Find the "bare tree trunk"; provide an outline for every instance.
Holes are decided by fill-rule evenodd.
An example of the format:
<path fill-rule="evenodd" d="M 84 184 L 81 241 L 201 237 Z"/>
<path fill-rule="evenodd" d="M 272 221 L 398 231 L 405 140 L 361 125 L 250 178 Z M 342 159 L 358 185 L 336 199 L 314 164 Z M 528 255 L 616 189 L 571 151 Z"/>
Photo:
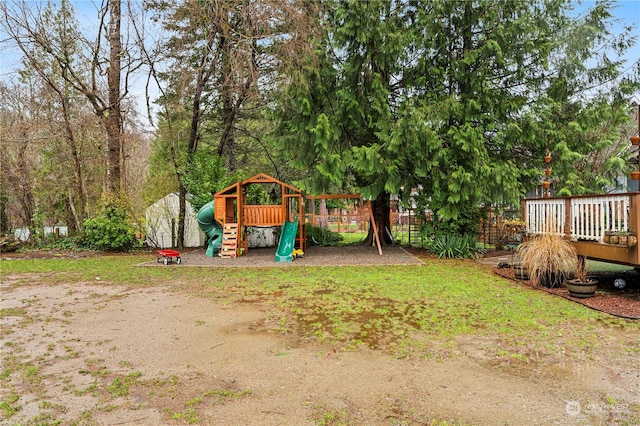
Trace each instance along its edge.
<path fill-rule="evenodd" d="M 124 165 L 123 112 L 121 102 L 127 95 L 127 78 L 137 67 L 129 45 L 123 45 L 121 32 L 122 16 L 122 0 L 106 0 L 101 3 L 98 12 L 99 21 L 94 41 L 88 39 L 75 18 L 70 0 L 62 0 L 42 6 L 33 6 L 25 2 L 0 2 L 0 12 L 3 16 L 2 27 L 16 43 L 30 67 L 58 94 L 63 109 L 58 116 L 64 119 L 64 136 L 70 150 L 65 150 L 67 160 L 72 160 L 73 178 L 67 179 L 69 195 L 64 197 L 70 203 L 68 207 L 76 229 L 83 222 L 90 194 L 85 186 L 94 170 L 87 168 L 82 143 L 85 137 L 77 138 L 84 124 L 76 124 L 74 115 L 84 107 L 70 102 L 72 92 L 84 96 L 98 119 L 105 135 L 100 135 L 100 148 L 104 155 L 101 166 L 105 166 L 103 179 L 99 179 L 104 194 L 112 194 L 122 198 L 126 191 Z M 89 159 L 96 158 L 92 152 Z"/>
<path fill-rule="evenodd" d="M 319 204 L 319 211 L 320 219 L 317 224 L 316 226 L 317 226 L 323 229 L 328 229 L 328 210 L 326 204 L 326 200 L 324 199 L 320 199 Z"/>
<path fill-rule="evenodd" d="M 68 98 L 61 93 L 57 88 L 50 85 L 58 94 L 61 97 L 62 111 L 64 122 L 66 138 L 69 145 L 69 151 L 74 167 L 74 188 L 77 206 L 74 206 L 73 199 L 69 191 L 69 201 L 74 221 L 74 226 L 68 223 L 70 229 L 78 230 L 82 228 L 82 223 L 85 216 L 85 207 L 86 201 L 83 189 L 83 183 L 81 164 L 79 156 L 74 132 L 71 124 L 71 120 L 68 107 Z"/>
<path fill-rule="evenodd" d="M 121 93 L 121 79 L 120 75 L 121 71 L 121 57 L 122 53 L 121 34 L 121 0 L 108 0 L 110 11 L 109 33 L 108 36 L 110 51 L 109 58 L 109 67 L 107 71 L 108 93 L 108 106 L 105 118 L 106 122 L 105 124 L 107 135 L 107 165 L 106 170 L 107 176 L 106 183 L 108 192 L 119 195 L 122 187 L 121 182 L 121 166 L 122 138 L 121 109 L 120 105 Z"/>
<path fill-rule="evenodd" d="M 381 245 L 389 245 L 393 243 L 387 232 L 390 226 L 390 194 L 385 192 L 379 195 L 377 199 L 372 201 L 371 204 L 372 214 L 378 229 L 378 234 Z M 368 234 L 363 243 L 363 244 L 368 245 L 374 244 L 374 239 L 373 228 L 371 225 L 369 228 Z"/>
<path fill-rule="evenodd" d="M 79 215 L 76 210 L 74 206 L 73 198 L 72 197 L 71 192 L 69 192 L 66 202 L 66 207 L 65 211 L 66 215 L 65 219 L 67 224 L 68 230 L 68 236 L 76 235 L 81 226 L 78 222 Z"/>
<path fill-rule="evenodd" d="M 4 187 L 4 183 L 0 183 L 0 236 L 5 235 L 8 231 L 9 227 L 7 211 L 7 203 L 8 199 L 5 194 L 3 189 Z"/>
<path fill-rule="evenodd" d="M 1 194 L 0 199 L 0 235 L 4 235 L 8 233 L 9 227 L 8 216 L 6 212 L 7 202 L 7 198 Z"/>
<path fill-rule="evenodd" d="M 232 52 L 231 41 L 226 41 L 223 45 L 222 65 L 223 73 L 222 75 L 224 80 L 221 86 L 223 102 L 223 116 L 224 130 L 218 148 L 218 155 L 226 157 L 226 164 L 229 173 L 235 172 L 237 168 L 237 145 L 234 134 L 234 130 L 237 122 L 240 118 L 238 116 L 240 111 L 249 95 L 251 87 L 255 82 L 255 76 L 257 72 L 256 53 L 256 42 L 252 42 L 251 61 L 247 66 L 247 70 L 244 74 L 231 68 Z M 245 82 L 237 89 L 233 76 L 235 74 L 244 75 Z"/>
<path fill-rule="evenodd" d="M 21 172 L 20 181 L 18 184 L 20 188 L 20 202 L 24 215 L 23 220 L 25 225 L 29 228 L 30 234 L 29 240 L 31 240 L 37 230 L 34 227 L 34 217 L 36 208 L 35 199 L 31 182 L 32 182 L 30 170 L 33 169 L 28 165 L 27 156 L 27 149 L 29 136 L 25 130 L 22 134 L 23 139 L 23 143 L 18 152 L 18 168 Z"/>
<path fill-rule="evenodd" d="M 212 56 L 214 52 L 213 48 L 215 39 L 215 33 L 212 33 L 209 39 L 198 70 L 195 89 L 192 102 L 190 132 L 189 137 L 185 170 L 189 169 L 192 163 L 193 155 L 197 151 L 199 136 L 198 131 L 202 112 L 201 108 L 202 97 L 205 87 L 211 76 L 214 60 Z M 178 248 L 183 248 L 184 244 L 186 208 L 186 197 L 187 193 L 181 178 L 180 179 L 179 208 L 177 244 Z M 178 171 L 177 154 L 174 152 L 174 165 Z"/>
<path fill-rule="evenodd" d="M 237 170 L 236 143 L 233 126 L 235 111 L 231 97 L 229 93 L 226 90 L 223 94 L 223 112 L 225 123 L 225 130 L 222 135 L 219 146 L 218 154 L 224 157 L 227 169 L 230 174 Z"/>

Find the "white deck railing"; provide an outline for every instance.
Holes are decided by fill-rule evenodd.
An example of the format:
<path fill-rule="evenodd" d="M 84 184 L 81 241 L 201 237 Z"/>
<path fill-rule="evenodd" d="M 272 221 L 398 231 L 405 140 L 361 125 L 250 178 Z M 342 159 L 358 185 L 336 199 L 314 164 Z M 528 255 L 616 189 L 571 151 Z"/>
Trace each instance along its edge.
<path fill-rule="evenodd" d="M 626 194 L 616 195 L 581 197 L 566 199 L 538 199 L 524 200 L 524 210 L 526 225 L 526 230 L 529 234 L 536 235 L 547 233 L 565 234 L 567 205 L 569 206 L 570 232 L 570 240 L 602 241 L 605 231 L 629 231 L 629 218 L 630 196 Z"/>
<path fill-rule="evenodd" d="M 571 199 L 571 239 L 602 241 L 605 232 L 610 231 L 629 231 L 629 215 L 630 197 L 626 195 L 608 196 Z"/>
<path fill-rule="evenodd" d="M 562 199 L 536 199 L 534 200 L 525 200 L 525 213 L 526 230 L 528 234 L 537 235 L 551 233 L 563 235 L 565 226 L 565 201 Z"/>

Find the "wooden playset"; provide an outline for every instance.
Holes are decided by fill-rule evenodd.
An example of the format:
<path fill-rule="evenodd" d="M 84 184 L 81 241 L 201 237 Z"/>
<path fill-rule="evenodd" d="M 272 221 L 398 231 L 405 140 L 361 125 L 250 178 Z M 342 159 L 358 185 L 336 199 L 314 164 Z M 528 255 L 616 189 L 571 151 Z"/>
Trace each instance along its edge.
<path fill-rule="evenodd" d="M 232 257 L 246 253 L 248 249 L 248 241 L 246 227 L 254 226 L 259 227 L 282 226 L 287 222 L 297 221 L 297 232 L 295 238 L 295 248 L 306 251 L 306 239 L 304 223 L 304 203 L 302 191 L 292 186 L 265 174 L 259 174 L 251 178 L 234 184 L 214 194 L 215 220 L 221 224 L 223 229 L 223 239 L 220 253 L 222 257 Z M 272 184 L 279 188 L 281 202 L 277 204 L 264 205 L 248 204 L 247 199 L 248 186 L 256 184 Z"/>

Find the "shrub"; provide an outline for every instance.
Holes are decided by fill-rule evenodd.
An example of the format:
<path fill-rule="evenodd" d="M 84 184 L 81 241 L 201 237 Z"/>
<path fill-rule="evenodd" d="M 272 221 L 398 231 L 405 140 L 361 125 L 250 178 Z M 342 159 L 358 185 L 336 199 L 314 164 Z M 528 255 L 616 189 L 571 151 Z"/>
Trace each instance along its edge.
<path fill-rule="evenodd" d="M 58 237 L 60 238 L 50 237 L 45 239 L 38 244 L 39 249 L 71 250 L 76 249 L 78 244 L 77 238 L 72 236 L 70 237 Z"/>
<path fill-rule="evenodd" d="M 477 244 L 477 240 L 475 236 L 467 234 L 463 235 L 448 233 L 444 234 L 437 234 L 428 242 L 427 249 L 430 253 L 439 257 L 440 258 L 476 258 L 481 252 Z"/>
<path fill-rule="evenodd" d="M 523 266 L 528 272 L 530 279 L 538 284 L 548 287 L 557 287 L 561 285 L 566 275 L 576 269 L 577 255 L 574 247 L 560 235 L 552 233 L 546 233 L 531 238 L 517 247 L 517 255 Z"/>
<path fill-rule="evenodd" d="M 306 233 L 308 242 L 314 245 L 321 246 L 327 246 L 336 245 L 342 241 L 343 237 L 338 233 L 318 227 L 313 226 L 309 224 L 306 224 Z"/>
<path fill-rule="evenodd" d="M 129 222 L 126 209 L 117 203 L 106 203 L 103 208 L 100 216 L 90 219 L 84 220 L 84 231 L 80 241 L 82 246 L 92 249 L 110 251 L 124 251 L 132 248 L 138 244 L 135 226 Z"/>

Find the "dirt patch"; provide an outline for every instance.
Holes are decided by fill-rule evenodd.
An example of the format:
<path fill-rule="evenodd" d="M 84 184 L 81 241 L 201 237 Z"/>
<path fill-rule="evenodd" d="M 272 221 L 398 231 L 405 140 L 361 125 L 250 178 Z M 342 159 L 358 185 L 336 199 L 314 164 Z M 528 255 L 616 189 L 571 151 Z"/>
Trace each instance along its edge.
<path fill-rule="evenodd" d="M 572 338 L 571 333 L 551 337 L 557 350 L 550 354 L 527 353 L 527 359 L 495 353 L 501 342 L 495 337 L 465 336 L 452 342 L 424 341 L 430 356 L 398 358 L 384 351 L 361 349 L 343 352 L 331 346 L 301 341 L 295 334 L 273 334 L 265 308 L 259 303 L 218 304 L 172 288 L 133 289 L 89 283 L 52 286 L 33 278 L 30 285 L 15 285 L 10 277 L 3 277 L 1 285 L 3 369 L 0 383 L 5 424 L 19 424 L 52 422 L 113 425 L 202 424 L 245 424 L 249 425 L 316 424 L 422 425 L 437 420 L 460 424 L 487 425 L 587 425 L 639 421 L 640 375 L 637 369 L 637 356 L 627 342 L 638 337 L 621 328 L 602 323 L 592 323 L 593 333 L 602 333 L 602 346 L 575 353 L 564 351 L 564 344 Z"/>

